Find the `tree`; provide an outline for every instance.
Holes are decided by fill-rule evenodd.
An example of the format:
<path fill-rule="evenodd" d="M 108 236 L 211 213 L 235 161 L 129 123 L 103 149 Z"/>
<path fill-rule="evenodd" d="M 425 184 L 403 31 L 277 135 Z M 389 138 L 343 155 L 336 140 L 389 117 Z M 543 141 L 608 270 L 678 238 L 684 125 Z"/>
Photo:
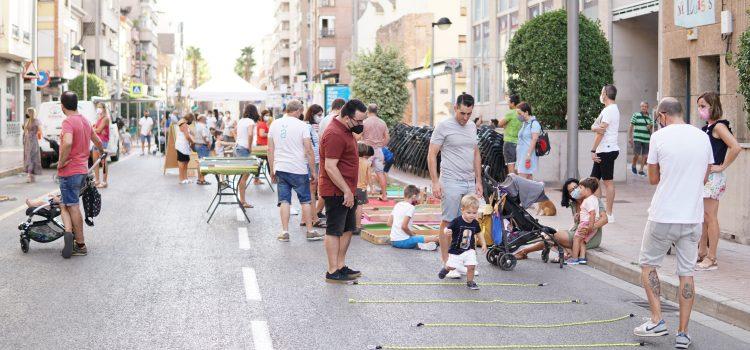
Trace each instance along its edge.
<path fill-rule="evenodd" d="M 734 65 L 737 67 L 739 78 L 738 92 L 744 97 L 744 110 L 750 112 L 750 29 L 748 29 L 740 36 L 739 51 Z M 746 122 L 749 129 L 750 127 L 750 116 L 748 116 Z M 750 10 L 748 10 L 748 14 L 750 14 Z"/>
<path fill-rule="evenodd" d="M 563 128 L 566 123 L 567 101 L 567 15 L 564 9 L 543 14 L 525 23 L 514 36 L 505 57 L 509 76 L 508 87 L 511 92 L 519 95 L 521 99 L 529 102 L 535 115 L 544 124 L 552 128 Z M 613 83 L 613 73 L 612 60 L 608 42 L 598 25 L 581 14 L 579 18 L 579 62 L 580 66 L 579 95 L 579 124 L 582 129 L 588 129 L 595 119 L 603 106 L 598 102 L 602 86 Z"/>
<path fill-rule="evenodd" d="M 200 49 L 193 46 L 189 46 L 186 50 L 186 59 L 190 62 L 192 70 L 192 88 L 194 89 L 198 85 L 202 83 L 200 79 L 202 67 L 205 73 L 207 70 L 205 66 L 206 64 L 201 52 Z"/>
<path fill-rule="evenodd" d="M 93 96 L 103 97 L 109 97 L 108 89 L 105 81 L 96 75 L 88 72 L 87 77 L 87 97 L 89 101 Z M 77 77 L 73 79 L 69 82 L 69 89 L 77 94 L 80 100 L 83 100 L 84 95 L 83 92 L 83 73 Z"/>
<path fill-rule="evenodd" d="M 391 128 L 403 119 L 403 112 L 409 97 L 409 93 L 406 84 L 409 69 L 397 50 L 391 47 L 383 48 L 378 44 L 372 52 L 359 54 L 356 60 L 349 62 L 348 67 L 352 76 L 351 90 L 354 96 L 366 103 L 374 103 L 378 105 L 379 115 Z"/>
<path fill-rule="evenodd" d="M 253 46 L 246 46 L 241 51 L 241 55 L 237 58 L 235 63 L 234 72 L 245 80 L 249 82 L 252 75 L 252 70 L 256 64 L 255 60 L 253 56 L 254 50 Z"/>

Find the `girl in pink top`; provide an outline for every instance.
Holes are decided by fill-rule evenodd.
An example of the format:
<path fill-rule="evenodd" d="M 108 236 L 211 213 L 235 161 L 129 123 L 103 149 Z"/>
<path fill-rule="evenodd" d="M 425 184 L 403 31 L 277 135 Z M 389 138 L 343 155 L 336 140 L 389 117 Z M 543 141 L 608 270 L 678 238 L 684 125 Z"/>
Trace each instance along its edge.
<path fill-rule="evenodd" d="M 111 119 L 105 104 L 99 102 L 97 105 L 97 120 L 94 126 L 94 131 L 102 142 L 103 149 L 108 149 L 109 136 Z M 100 163 L 95 170 L 95 183 L 98 188 L 106 188 L 108 185 L 108 172 L 106 158 L 100 162 Z M 100 156 L 99 150 L 95 149 L 93 151 L 93 158 L 96 159 Z M 101 167 L 104 181 L 100 182 L 100 178 L 99 171 Z"/>

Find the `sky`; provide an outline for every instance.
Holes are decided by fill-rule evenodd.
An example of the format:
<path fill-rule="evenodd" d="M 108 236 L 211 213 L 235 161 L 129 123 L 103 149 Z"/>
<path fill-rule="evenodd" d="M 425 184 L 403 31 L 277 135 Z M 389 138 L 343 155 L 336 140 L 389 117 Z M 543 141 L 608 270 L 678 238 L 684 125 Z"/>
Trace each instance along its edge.
<path fill-rule="evenodd" d="M 160 18 L 168 18 L 175 23 L 184 21 L 185 41 L 185 46 L 194 46 L 200 48 L 203 56 L 208 62 L 213 77 L 232 73 L 235 60 L 239 56 L 241 48 L 250 45 L 255 47 L 255 61 L 260 63 L 261 55 L 261 41 L 264 36 L 272 32 L 274 23 L 273 8 L 274 0 L 160 0 L 157 2 L 159 9 L 165 12 Z"/>

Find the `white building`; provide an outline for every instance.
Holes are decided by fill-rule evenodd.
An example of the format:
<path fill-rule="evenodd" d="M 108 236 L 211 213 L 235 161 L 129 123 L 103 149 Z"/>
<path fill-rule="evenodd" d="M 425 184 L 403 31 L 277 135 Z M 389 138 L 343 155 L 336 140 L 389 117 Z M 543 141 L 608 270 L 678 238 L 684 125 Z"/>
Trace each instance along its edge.
<path fill-rule="evenodd" d="M 16 148 L 22 144 L 22 138 L 21 134 L 24 113 L 23 109 L 24 103 L 23 71 L 26 62 L 32 61 L 33 30 L 34 8 L 36 1 L 30 0 L 0 0 L 0 148 Z"/>

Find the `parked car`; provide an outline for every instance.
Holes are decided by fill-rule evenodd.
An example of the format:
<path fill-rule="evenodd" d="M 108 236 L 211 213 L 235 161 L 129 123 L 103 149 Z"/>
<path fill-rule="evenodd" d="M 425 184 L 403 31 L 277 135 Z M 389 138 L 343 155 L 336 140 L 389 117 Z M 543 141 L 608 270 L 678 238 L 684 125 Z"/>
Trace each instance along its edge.
<path fill-rule="evenodd" d="M 40 105 L 38 119 L 42 127 L 42 138 L 39 142 L 40 146 L 42 167 L 49 168 L 52 164 L 57 162 L 59 157 L 59 146 L 62 123 L 65 118 L 59 101 L 45 102 Z M 110 138 L 107 151 L 110 155 L 111 161 L 116 161 L 119 159 L 120 151 L 119 135 L 116 123 L 111 122 L 110 125 Z M 95 106 L 92 101 L 79 101 L 78 106 L 78 112 L 91 122 L 91 126 L 95 123 L 97 118 Z"/>

